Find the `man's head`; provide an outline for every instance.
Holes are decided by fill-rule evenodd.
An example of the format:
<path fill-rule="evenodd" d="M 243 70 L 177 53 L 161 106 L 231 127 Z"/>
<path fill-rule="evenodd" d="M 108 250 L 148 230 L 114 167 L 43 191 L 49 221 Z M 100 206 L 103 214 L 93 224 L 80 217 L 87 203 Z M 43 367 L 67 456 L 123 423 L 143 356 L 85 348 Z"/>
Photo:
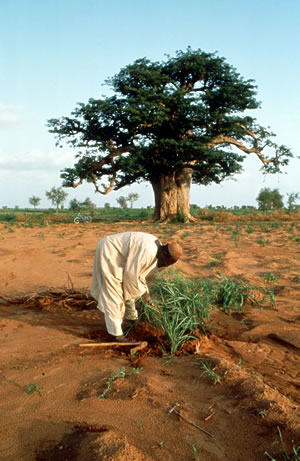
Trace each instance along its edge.
<path fill-rule="evenodd" d="M 157 266 L 160 267 L 166 267 L 172 264 L 176 263 L 177 260 L 182 256 L 183 252 L 181 247 L 178 243 L 174 242 L 164 245 L 160 245 L 158 249 L 157 256 L 158 262 Z"/>

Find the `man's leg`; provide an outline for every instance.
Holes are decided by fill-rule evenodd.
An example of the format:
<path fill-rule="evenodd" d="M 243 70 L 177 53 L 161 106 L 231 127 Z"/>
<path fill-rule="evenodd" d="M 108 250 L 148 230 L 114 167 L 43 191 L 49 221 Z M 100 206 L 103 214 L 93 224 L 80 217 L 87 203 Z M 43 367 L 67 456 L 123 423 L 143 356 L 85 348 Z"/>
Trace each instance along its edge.
<path fill-rule="evenodd" d="M 127 300 L 125 303 L 125 313 L 124 320 L 129 320 L 133 321 L 138 319 L 138 313 L 135 306 L 135 300 Z"/>
<path fill-rule="evenodd" d="M 122 326 L 122 319 L 113 317 L 112 316 L 109 312 L 104 313 L 106 328 L 108 333 L 113 336 L 119 336 L 123 335 Z"/>
<path fill-rule="evenodd" d="M 107 311 L 104 315 L 107 332 L 108 332 L 110 337 L 110 341 L 113 342 L 123 343 L 134 342 L 127 338 L 123 335 L 122 324 L 123 319 L 114 317 L 108 312 Z"/>

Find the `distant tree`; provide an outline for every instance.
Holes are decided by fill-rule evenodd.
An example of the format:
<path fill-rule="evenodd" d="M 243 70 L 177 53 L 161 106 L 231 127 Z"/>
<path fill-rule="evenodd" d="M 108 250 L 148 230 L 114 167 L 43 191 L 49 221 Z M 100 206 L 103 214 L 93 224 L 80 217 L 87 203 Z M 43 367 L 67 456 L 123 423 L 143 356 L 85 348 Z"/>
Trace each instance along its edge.
<path fill-rule="evenodd" d="M 126 199 L 129 203 L 130 201 L 130 208 L 133 208 L 133 203 L 139 199 L 139 197 L 140 197 L 138 193 L 130 193 L 127 197 Z"/>
<path fill-rule="evenodd" d="M 96 208 L 96 207 L 95 203 L 92 202 L 90 198 L 87 197 L 84 201 L 80 202 L 77 199 L 73 199 L 70 201 L 69 208 L 71 210 L 74 212 L 79 212 L 83 210 L 91 212 L 92 211 Z"/>
<path fill-rule="evenodd" d="M 38 197 L 33 195 L 33 196 L 29 198 L 29 202 L 31 206 L 32 205 L 36 210 L 36 208 L 40 203 L 41 202 L 41 198 Z"/>
<path fill-rule="evenodd" d="M 57 188 L 53 187 L 52 188 L 50 191 L 46 191 L 46 196 L 56 207 L 56 212 L 58 212 L 59 208 L 59 206 L 63 206 L 64 203 L 68 195 L 61 187 Z"/>
<path fill-rule="evenodd" d="M 127 207 L 127 201 L 125 197 L 124 196 L 120 196 L 120 197 L 116 199 L 117 203 L 119 204 L 122 209 L 127 209 L 128 205 Z"/>
<path fill-rule="evenodd" d="M 83 209 L 84 209 L 90 212 L 94 210 L 95 210 L 96 206 L 96 204 L 92 202 L 90 198 L 87 197 L 82 203 L 82 205 Z"/>
<path fill-rule="evenodd" d="M 80 202 L 76 199 L 72 199 L 69 204 L 69 209 L 73 212 L 77 213 L 81 210 L 82 206 Z"/>
<path fill-rule="evenodd" d="M 264 211 L 269 210 L 273 210 L 277 208 L 283 208 L 283 196 L 280 194 L 278 189 L 271 190 L 270 188 L 265 188 L 260 191 L 258 196 L 257 196 L 256 200 L 258 203 L 258 207 L 259 209 Z"/>
<path fill-rule="evenodd" d="M 294 211 L 296 209 L 297 205 L 297 201 L 299 198 L 299 193 L 288 193 L 287 206 L 289 212 Z"/>
<path fill-rule="evenodd" d="M 109 202 L 107 202 L 104 204 L 104 208 L 107 210 L 111 208 L 111 206 Z"/>

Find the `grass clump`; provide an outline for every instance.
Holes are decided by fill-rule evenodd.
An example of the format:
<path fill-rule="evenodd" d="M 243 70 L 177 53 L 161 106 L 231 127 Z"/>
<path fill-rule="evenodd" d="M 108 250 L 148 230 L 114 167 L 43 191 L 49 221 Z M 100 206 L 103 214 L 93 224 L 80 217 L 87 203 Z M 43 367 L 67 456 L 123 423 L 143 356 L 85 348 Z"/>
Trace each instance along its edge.
<path fill-rule="evenodd" d="M 240 313 L 245 302 L 249 300 L 259 305 L 261 304 L 259 302 L 251 293 L 255 287 L 248 285 L 241 281 L 223 276 L 220 281 L 217 282 L 217 301 L 221 305 L 224 312 L 228 312 L 231 314 L 234 309 Z"/>
<path fill-rule="evenodd" d="M 189 279 L 171 271 L 164 271 L 165 278 L 160 274 L 151 286 L 152 305 L 145 303 L 141 298 L 138 321 L 144 321 L 155 327 L 158 332 L 158 339 L 164 353 L 173 355 L 189 340 L 199 338 L 199 334 L 207 334 L 210 328 L 209 322 L 211 309 L 221 308 L 226 313 L 231 314 L 234 310 L 239 313 L 247 300 L 261 307 L 268 299 L 273 306 L 275 302 L 273 292 L 264 287 L 256 287 L 239 280 L 220 275 L 218 280 L 209 278 Z M 260 303 L 254 295 L 255 291 L 262 292 L 263 299 Z"/>
<path fill-rule="evenodd" d="M 141 318 L 147 321 L 161 331 L 165 337 L 169 346 L 169 351 L 171 355 L 175 354 L 178 348 L 188 340 L 196 338 L 194 331 L 199 330 L 206 334 L 207 330 L 207 325 L 210 315 L 210 310 L 215 299 L 213 287 L 213 283 L 199 279 L 186 279 L 177 274 L 168 279 L 159 276 L 152 285 L 151 292 L 154 307 L 142 303 Z M 162 344 L 163 350 L 166 347 Z"/>

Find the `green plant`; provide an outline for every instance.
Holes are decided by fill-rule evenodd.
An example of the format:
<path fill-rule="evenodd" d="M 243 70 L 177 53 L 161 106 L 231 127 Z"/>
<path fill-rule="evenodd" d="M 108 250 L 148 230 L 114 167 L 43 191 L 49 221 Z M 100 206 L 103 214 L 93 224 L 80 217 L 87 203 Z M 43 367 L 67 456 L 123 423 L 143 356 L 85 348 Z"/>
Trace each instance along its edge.
<path fill-rule="evenodd" d="M 221 266 L 222 264 L 222 262 L 218 260 L 214 259 L 212 259 L 208 264 L 209 267 Z"/>
<path fill-rule="evenodd" d="M 224 257 L 226 253 L 224 252 L 220 252 L 222 253 L 218 253 L 211 255 L 214 257 L 212 258 L 219 259 L 220 259 Z"/>
<path fill-rule="evenodd" d="M 288 452 L 285 446 L 281 432 L 279 427 L 277 427 L 281 444 L 280 455 L 282 455 L 281 460 L 284 461 L 300 461 L 300 445 L 296 445 L 294 444 L 292 448 L 292 453 L 288 453 Z M 263 453 L 270 459 L 273 461 L 278 461 L 266 451 Z"/>
<path fill-rule="evenodd" d="M 111 386 L 116 379 L 120 378 L 124 378 L 133 374 L 137 374 L 142 369 L 140 368 L 132 368 L 131 371 L 126 371 L 124 367 L 121 367 L 120 369 L 115 372 L 112 373 L 109 377 L 105 383 L 106 387 L 102 393 L 97 397 L 100 398 L 106 398 L 107 393 L 111 390 Z"/>
<path fill-rule="evenodd" d="M 193 450 L 194 455 L 194 459 L 197 461 L 200 461 L 200 457 L 197 450 L 196 446 L 192 443 L 190 443 L 191 446 Z"/>
<path fill-rule="evenodd" d="M 258 237 L 257 242 L 258 243 L 263 246 L 267 246 L 265 245 L 269 242 L 265 240 L 261 237 Z"/>
<path fill-rule="evenodd" d="M 35 393 L 35 392 L 39 394 L 40 395 L 41 395 L 40 391 L 38 387 L 39 386 L 34 383 L 30 382 L 26 388 L 26 394 L 29 395 Z"/>
<path fill-rule="evenodd" d="M 16 220 L 17 215 L 14 213 L 0 213 L 0 221 L 13 222 Z"/>
<path fill-rule="evenodd" d="M 206 325 L 210 315 L 209 310 L 214 301 L 214 282 L 197 279 L 186 279 L 175 273 L 169 272 L 170 278 L 166 279 L 160 275 L 154 282 L 151 287 L 151 292 L 154 308 L 141 301 L 140 319 L 144 319 L 155 326 L 162 334 L 163 339 L 160 344 L 167 354 L 165 343 L 167 342 L 170 354 L 175 354 L 178 348 L 188 340 L 195 338 L 194 331 L 199 329 L 206 333 L 207 327 Z"/>
<path fill-rule="evenodd" d="M 233 230 L 232 231 L 232 237 L 234 241 L 235 247 L 238 247 L 240 231 L 238 227 L 236 226 L 237 227 Z"/>
<path fill-rule="evenodd" d="M 212 384 L 216 384 L 221 383 L 221 377 L 215 372 L 210 363 L 206 361 L 200 360 L 201 366 L 201 368 L 203 369 L 203 373 L 202 371 L 201 376 L 205 376 L 204 375 L 208 377 Z"/>
<path fill-rule="evenodd" d="M 278 281 L 278 277 L 271 272 L 267 272 L 264 276 L 264 279 L 266 282 L 271 284 L 277 281 Z"/>
<path fill-rule="evenodd" d="M 292 282 L 299 284 L 300 284 L 300 274 L 298 274 L 296 275 L 291 278 Z"/>
<path fill-rule="evenodd" d="M 274 291 L 269 289 L 265 287 L 263 287 L 263 290 L 265 294 L 263 298 L 262 303 L 263 305 L 267 299 L 272 307 L 276 305 L 275 295 Z"/>
<path fill-rule="evenodd" d="M 181 239 L 184 239 L 190 235 L 191 235 L 191 232 L 185 231 L 187 232 L 185 232 L 181 235 Z"/>
<path fill-rule="evenodd" d="M 246 300 L 250 300 L 254 302 L 258 305 L 260 305 L 258 300 L 252 295 L 249 293 L 255 288 L 251 285 L 246 285 L 241 281 L 223 276 L 221 280 L 217 282 L 217 298 L 218 302 L 222 304 L 222 307 L 225 313 L 228 309 L 230 315 L 234 307 L 237 312 L 241 312 L 241 308 Z"/>

